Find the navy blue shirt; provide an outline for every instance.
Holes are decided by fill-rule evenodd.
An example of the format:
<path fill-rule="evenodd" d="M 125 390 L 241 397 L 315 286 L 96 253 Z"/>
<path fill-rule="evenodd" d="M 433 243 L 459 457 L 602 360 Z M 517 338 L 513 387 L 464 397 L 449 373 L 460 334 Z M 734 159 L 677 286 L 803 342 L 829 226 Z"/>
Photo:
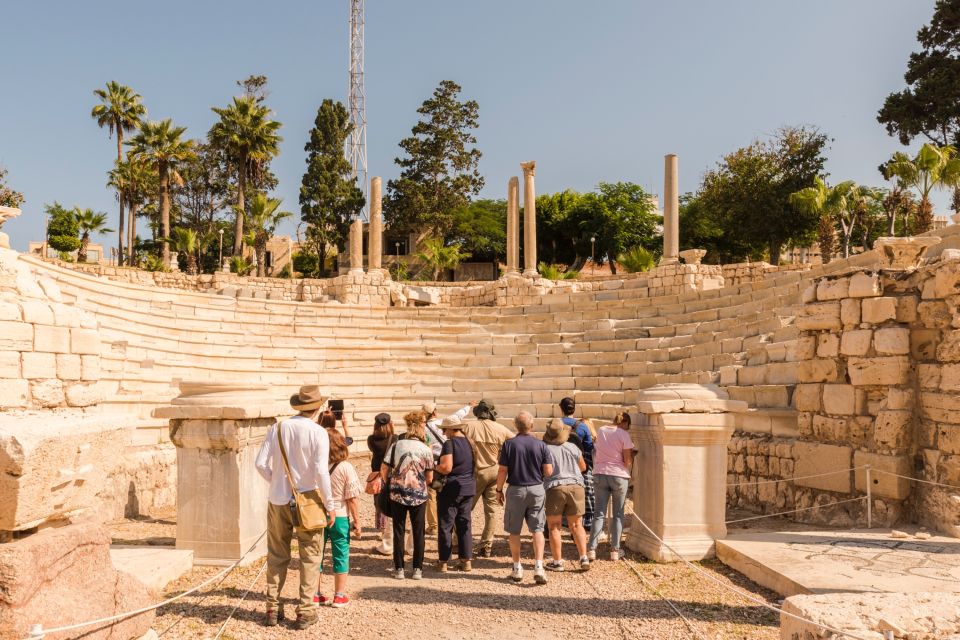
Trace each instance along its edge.
<path fill-rule="evenodd" d="M 544 464 L 553 464 L 553 458 L 546 445 L 541 441 L 527 434 L 519 434 L 504 443 L 499 458 L 499 464 L 507 467 L 508 471 L 507 483 L 512 486 L 530 486 L 543 484 L 544 479 L 542 468 Z"/>
<path fill-rule="evenodd" d="M 594 444 L 591 432 L 585 423 L 571 416 L 562 418 L 563 423 L 571 427 L 571 433 L 576 435 L 576 438 L 571 437 L 570 441 L 577 445 L 582 452 L 587 467 L 587 471 L 592 471 L 593 467 L 593 456 Z"/>
<path fill-rule="evenodd" d="M 467 497 L 476 495 L 476 482 L 474 472 L 474 464 L 472 450 L 468 441 L 465 437 L 448 438 L 442 445 L 441 455 L 453 455 L 453 466 L 451 471 L 447 476 L 447 480 L 441 493 L 445 497 Z"/>

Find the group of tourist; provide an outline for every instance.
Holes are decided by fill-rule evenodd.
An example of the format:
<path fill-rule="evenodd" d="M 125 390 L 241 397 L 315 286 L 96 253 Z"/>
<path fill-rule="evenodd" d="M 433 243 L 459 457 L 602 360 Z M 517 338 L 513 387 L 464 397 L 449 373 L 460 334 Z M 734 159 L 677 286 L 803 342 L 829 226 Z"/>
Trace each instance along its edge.
<path fill-rule="evenodd" d="M 393 578 L 406 579 L 405 557 L 411 555 L 412 580 L 423 579 L 426 535 L 437 534 L 439 572 L 471 571 L 473 558 L 492 555 L 497 505 L 502 506 L 512 562 L 511 580 L 522 582 L 521 535 L 524 522 L 533 539 L 534 582 L 546 584 L 546 571 L 563 571 L 562 528 L 566 523 L 577 550 L 580 570 L 587 570 L 595 559 L 609 503 L 613 503 L 609 529 L 610 560 L 619 560 L 624 508 L 633 457 L 629 414 L 619 413 L 611 424 L 595 428 L 589 420 L 575 418 L 576 404 L 571 397 L 560 402 L 563 417 L 551 419 L 541 440 L 533 436 L 534 418 L 525 410 L 514 418 L 515 433 L 498 422 L 494 404 L 483 399 L 441 419 L 433 402 L 403 416 L 404 434 L 396 434 L 392 417 L 386 413 L 377 414 L 367 444 L 371 454 L 371 470 L 364 485 L 347 459 L 350 440 L 346 420 L 341 416 L 342 435 L 319 387 L 307 385 L 289 400 L 298 414 L 271 427 L 256 459 L 256 468 L 269 483 L 266 626 L 274 626 L 284 617 L 279 597 L 291 558 L 290 543 L 296 535 L 300 562 L 300 588 L 295 627 L 303 630 L 318 621 L 317 605 L 348 606 L 347 588 L 351 533 L 359 537 L 358 499 L 362 493 L 373 494 L 380 541 L 374 552 L 393 557 Z M 327 515 L 326 527 L 309 532 L 298 524 L 297 496 L 318 495 Z M 329 541 L 334 579 L 334 595 L 328 599 L 320 588 L 323 552 Z M 471 512 L 483 500 L 484 528 L 474 549 Z M 543 563 L 547 534 L 552 559 Z M 450 567 L 455 546 L 458 563 Z"/>

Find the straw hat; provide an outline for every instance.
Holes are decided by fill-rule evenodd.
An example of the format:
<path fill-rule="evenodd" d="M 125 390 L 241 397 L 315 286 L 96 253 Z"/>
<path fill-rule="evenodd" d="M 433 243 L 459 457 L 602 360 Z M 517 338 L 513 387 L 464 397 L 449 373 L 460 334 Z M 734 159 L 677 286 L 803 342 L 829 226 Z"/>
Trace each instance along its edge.
<path fill-rule="evenodd" d="M 290 406 L 300 412 L 311 411 L 318 409 L 324 405 L 327 399 L 323 394 L 319 386 L 315 385 L 309 385 L 301 387 L 298 393 L 291 396 L 290 401 Z"/>
<path fill-rule="evenodd" d="M 557 445 L 561 445 L 567 442 L 571 430 L 571 426 L 564 424 L 562 420 L 554 418 L 547 425 L 543 438 L 543 442 L 547 444 Z"/>
<path fill-rule="evenodd" d="M 453 415 L 443 418 L 440 427 L 445 430 L 463 430 L 464 426 L 460 418 L 456 415 Z"/>
<path fill-rule="evenodd" d="M 427 402 L 422 405 L 421 409 L 428 417 L 432 415 L 436 412 L 436 404 L 432 402 Z"/>

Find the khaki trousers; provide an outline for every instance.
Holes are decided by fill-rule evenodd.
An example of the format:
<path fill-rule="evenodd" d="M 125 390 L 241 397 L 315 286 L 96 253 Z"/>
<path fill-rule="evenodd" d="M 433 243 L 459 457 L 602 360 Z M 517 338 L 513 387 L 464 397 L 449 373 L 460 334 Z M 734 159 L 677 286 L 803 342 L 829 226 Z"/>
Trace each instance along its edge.
<path fill-rule="evenodd" d="M 291 542 L 294 532 L 291 510 L 289 506 L 278 506 L 271 503 L 268 507 L 267 522 L 267 532 L 268 552 L 267 556 L 266 597 L 268 610 L 277 608 L 291 558 Z M 296 535 L 299 549 L 300 571 L 299 602 L 296 608 L 297 614 L 303 614 L 316 609 L 313 599 L 319 580 L 322 557 L 323 530 L 308 532 L 297 528 Z"/>
<path fill-rule="evenodd" d="M 431 531 L 436 531 L 438 527 L 437 497 L 437 493 L 432 489 L 428 489 L 428 499 L 426 509 L 426 528 Z"/>
<path fill-rule="evenodd" d="M 498 465 L 476 471 L 476 494 L 473 501 L 473 508 L 482 498 L 484 506 L 484 526 L 478 548 L 491 549 L 493 540 L 497 511 L 499 505 L 496 494 L 496 483 L 498 472 Z"/>

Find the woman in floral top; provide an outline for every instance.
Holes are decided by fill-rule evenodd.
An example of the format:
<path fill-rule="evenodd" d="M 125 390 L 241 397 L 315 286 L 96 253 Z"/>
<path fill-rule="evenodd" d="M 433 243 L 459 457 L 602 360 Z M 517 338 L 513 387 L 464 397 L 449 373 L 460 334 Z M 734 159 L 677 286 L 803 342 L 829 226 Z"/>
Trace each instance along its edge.
<path fill-rule="evenodd" d="M 408 414 L 404 417 L 407 427 L 406 433 L 387 450 L 381 469 L 384 486 L 389 482 L 393 532 L 394 578 L 404 579 L 404 534 L 408 514 L 410 519 L 413 541 L 413 580 L 422 579 L 425 539 L 425 516 L 429 485 L 433 477 L 434 460 L 432 450 L 426 445 L 425 426 L 425 414 L 420 411 Z"/>
<path fill-rule="evenodd" d="M 330 452 L 329 456 L 331 488 L 334 500 L 335 522 L 332 527 L 327 527 L 324 532 L 324 546 L 329 542 L 331 547 L 332 565 L 334 576 L 334 595 L 332 601 L 323 595 L 319 586 L 314 599 L 318 605 L 331 605 L 335 607 L 346 607 L 349 603 L 349 598 L 346 592 L 346 587 L 349 570 L 350 536 L 352 532 L 359 537 L 360 531 L 358 513 L 358 498 L 363 491 L 357 473 L 353 466 L 347 459 L 349 455 L 348 447 L 343 436 L 333 431 L 330 435 Z"/>

